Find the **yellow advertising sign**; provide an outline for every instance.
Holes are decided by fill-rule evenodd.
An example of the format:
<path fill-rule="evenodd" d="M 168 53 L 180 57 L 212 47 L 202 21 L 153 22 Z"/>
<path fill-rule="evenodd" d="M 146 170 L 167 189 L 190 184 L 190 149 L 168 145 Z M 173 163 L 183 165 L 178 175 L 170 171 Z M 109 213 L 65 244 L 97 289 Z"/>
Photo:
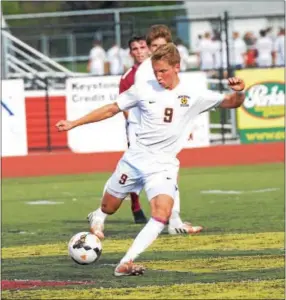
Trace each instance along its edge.
<path fill-rule="evenodd" d="M 246 98 L 243 105 L 237 110 L 238 129 L 242 143 L 265 142 L 284 140 L 284 127 L 285 105 L 285 91 L 284 68 L 255 69 L 241 70 L 236 72 L 236 75 L 244 80 L 246 85 Z"/>

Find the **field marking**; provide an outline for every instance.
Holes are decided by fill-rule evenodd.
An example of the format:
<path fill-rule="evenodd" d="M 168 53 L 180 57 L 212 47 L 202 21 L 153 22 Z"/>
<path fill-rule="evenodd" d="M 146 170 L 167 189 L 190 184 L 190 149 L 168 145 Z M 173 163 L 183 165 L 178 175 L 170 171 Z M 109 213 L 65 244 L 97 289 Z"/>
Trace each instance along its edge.
<path fill-rule="evenodd" d="M 38 200 L 34 201 L 31 201 L 25 202 L 26 204 L 31 205 L 53 205 L 64 204 L 64 202 L 60 202 L 45 200 Z"/>
<path fill-rule="evenodd" d="M 259 193 L 270 192 L 280 190 L 280 188 L 265 188 L 267 189 L 263 189 L 250 191 L 252 193 Z"/>
<path fill-rule="evenodd" d="M 95 294 L 97 299 L 284 299 L 284 279 L 277 279 L 275 280 L 266 280 L 258 281 L 258 280 L 234 282 L 197 283 L 189 284 L 180 284 L 156 286 L 139 286 L 132 288 L 105 288 L 65 289 L 58 289 L 54 290 L 48 289 L 33 290 L 13 291 L 2 291 L 2 297 L 6 299 L 73 299 L 95 299 Z M 140 282 L 140 277 L 137 281 Z"/>
<path fill-rule="evenodd" d="M 192 251 L 215 250 L 223 251 L 236 250 L 252 250 L 275 249 L 284 249 L 284 232 L 263 232 L 265 233 L 243 234 L 208 235 L 188 236 L 160 236 L 146 251 L 171 251 L 186 251 L 191 253 Z M 13 258 L 21 258 L 33 256 L 52 256 L 67 255 L 67 242 L 52 244 L 28 245 L 24 247 L 18 247 L 20 246 L 2 248 L 2 259 Z M 134 239 L 122 239 L 114 240 L 107 237 L 103 242 L 103 254 L 109 253 L 126 252 L 131 245 Z"/>
<path fill-rule="evenodd" d="M 279 188 L 265 188 L 267 189 L 252 190 L 248 191 L 244 191 L 228 190 L 204 190 L 199 193 L 203 194 L 236 194 L 234 195 L 249 193 L 260 193 L 271 192 L 276 191 L 281 189 Z"/>
<path fill-rule="evenodd" d="M 50 280 L 46 281 L 38 280 L 20 280 L 14 279 L 16 280 L 1 280 L 1 286 L 2 290 L 21 289 L 27 289 L 41 287 L 49 286 L 53 287 L 57 286 L 78 285 L 86 285 L 95 284 L 95 282 L 81 281 L 58 281 Z"/>
<path fill-rule="evenodd" d="M 149 269 L 164 271 L 190 272 L 195 273 L 208 273 L 230 271 L 234 271 L 261 270 L 265 270 L 270 268 L 285 268 L 284 255 L 260 255 L 252 256 L 222 257 L 218 257 L 198 258 L 194 259 L 174 260 L 169 261 L 163 260 L 145 261 L 141 263 Z"/>
<path fill-rule="evenodd" d="M 36 233 L 34 232 L 21 231 L 17 233 L 22 234 L 30 234 L 34 235 Z"/>
<path fill-rule="evenodd" d="M 220 190 L 207 190 L 199 192 L 202 194 L 241 194 L 244 192 L 240 191 L 236 191 L 228 190 L 230 191 L 224 190 L 226 191 Z"/>

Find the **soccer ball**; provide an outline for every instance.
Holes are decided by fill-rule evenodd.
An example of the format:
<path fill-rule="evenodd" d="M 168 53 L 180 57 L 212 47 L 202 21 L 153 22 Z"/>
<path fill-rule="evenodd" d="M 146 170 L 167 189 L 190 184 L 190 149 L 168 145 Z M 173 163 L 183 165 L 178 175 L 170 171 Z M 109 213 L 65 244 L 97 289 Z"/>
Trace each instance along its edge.
<path fill-rule="evenodd" d="M 83 265 L 85 265 L 93 263 L 97 261 L 101 255 L 102 251 L 102 246 L 101 242 L 98 238 L 98 237 L 91 233 L 87 232 L 81 232 L 76 234 L 71 238 L 71 239 L 68 244 L 68 248 L 69 256 L 77 263 Z"/>

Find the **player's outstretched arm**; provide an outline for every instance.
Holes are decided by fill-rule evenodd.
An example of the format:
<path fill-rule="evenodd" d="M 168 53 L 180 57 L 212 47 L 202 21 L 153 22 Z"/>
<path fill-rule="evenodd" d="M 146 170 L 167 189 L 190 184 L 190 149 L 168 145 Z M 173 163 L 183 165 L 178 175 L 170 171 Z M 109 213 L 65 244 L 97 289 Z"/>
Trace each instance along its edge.
<path fill-rule="evenodd" d="M 100 121 L 111 117 L 115 115 L 121 111 L 118 106 L 116 102 L 114 102 L 114 103 L 103 106 L 78 119 L 73 121 L 63 120 L 59 121 L 56 125 L 58 131 L 67 131 L 81 125 Z"/>
<path fill-rule="evenodd" d="M 241 106 L 244 101 L 245 97 L 245 95 L 243 91 L 245 87 L 245 84 L 243 80 L 237 77 L 230 77 L 232 78 L 228 78 L 228 84 L 230 88 L 235 92 L 231 94 L 226 94 L 224 100 L 221 102 L 220 107 L 223 108 L 237 108 Z"/>

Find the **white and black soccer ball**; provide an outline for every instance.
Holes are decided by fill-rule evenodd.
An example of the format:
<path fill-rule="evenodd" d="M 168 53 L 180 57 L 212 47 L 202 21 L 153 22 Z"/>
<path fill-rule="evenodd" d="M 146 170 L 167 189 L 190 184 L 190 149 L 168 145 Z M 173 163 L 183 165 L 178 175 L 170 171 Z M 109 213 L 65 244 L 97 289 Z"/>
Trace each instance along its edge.
<path fill-rule="evenodd" d="M 68 251 L 71 258 L 77 263 L 83 265 L 85 265 L 93 263 L 97 261 L 101 255 L 102 251 L 102 246 L 101 242 L 97 236 L 91 233 L 87 232 L 82 232 L 75 234 L 70 240 L 68 244 Z"/>

